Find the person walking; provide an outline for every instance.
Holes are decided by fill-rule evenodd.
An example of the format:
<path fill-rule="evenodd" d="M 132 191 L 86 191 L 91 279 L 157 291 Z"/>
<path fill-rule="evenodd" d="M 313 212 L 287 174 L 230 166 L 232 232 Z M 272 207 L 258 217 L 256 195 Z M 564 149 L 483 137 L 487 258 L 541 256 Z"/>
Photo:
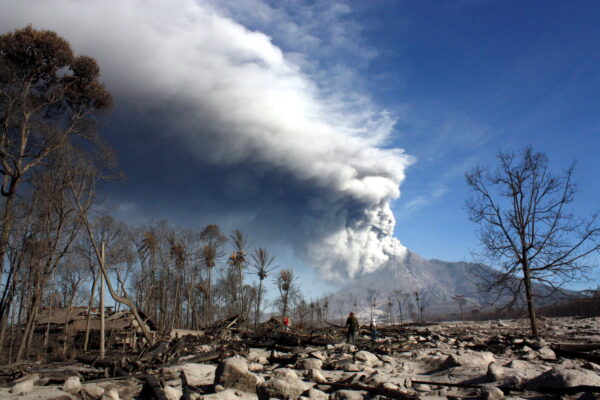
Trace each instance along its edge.
<path fill-rule="evenodd" d="M 354 344 L 355 342 L 355 337 L 359 327 L 358 319 L 355 316 L 353 312 L 350 312 L 346 322 L 347 338 L 347 342 L 350 343 Z"/>
<path fill-rule="evenodd" d="M 376 342 L 378 335 L 378 333 L 375 318 L 372 318 L 370 325 L 371 337 L 372 341 L 375 342 Z"/>

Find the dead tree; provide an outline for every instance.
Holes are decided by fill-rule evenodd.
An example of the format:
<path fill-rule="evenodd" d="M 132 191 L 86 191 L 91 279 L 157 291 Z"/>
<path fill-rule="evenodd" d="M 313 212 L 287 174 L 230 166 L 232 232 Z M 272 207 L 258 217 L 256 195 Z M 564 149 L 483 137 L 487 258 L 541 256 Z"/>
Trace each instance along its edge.
<path fill-rule="evenodd" d="M 577 190 L 572 180 L 574 169 L 573 164 L 562 174 L 556 175 L 550 171 L 546 154 L 534 152 L 530 146 L 521 151 L 520 157 L 512 153 L 498 153 L 498 168 L 492 172 L 477 166 L 465 175 L 473 196 L 466 203 L 472 222 L 479 224 L 479 238 L 483 248 L 482 256 L 488 261 L 501 267 L 502 271 L 488 280 L 485 290 L 495 289 L 500 294 L 510 294 L 516 300 L 518 295 L 524 293 L 533 335 L 538 335 L 534 302 L 534 297 L 542 295 L 542 290 L 553 294 L 563 283 L 587 276 L 590 268 L 586 258 L 600 250 L 600 228 L 597 223 L 597 212 L 587 219 L 576 219 L 568 208 Z M 545 286 L 534 287 L 536 282 Z"/>
<path fill-rule="evenodd" d="M 95 120 L 100 113 L 110 108 L 111 98 L 104 85 L 98 81 L 99 69 L 94 59 L 86 56 L 75 56 L 68 42 L 53 32 L 36 30 L 29 26 L 0 36 L 0 193 L 4 199 L 0 204 L 0 281 L 4 281 L 5 264 L 7 257 L 9 237 L 15 221 L 15 203 L 23 188 L 29 189 L 34 177 L 47 169 L 47 160 L 75 142 L 80 146 L 87 145 L 94 148 L 96 142 Z M 4 323 L 11 300 L 5 296 L 0 307 L 0 320 Z M 8 295 L 15 294 L 10 290 Z"/>
<path fill-rule="evenodd" d="M 263 282 L 267 277 L 270 272 L 277 267 L 272 265 L 273 260 L 274 262 L 274 257 L 269 256 L 268 251 L 264 248 L 257 248 L 251 256 L 252 256 L 253 263 L 252 267 L 254 271 L 257 275 L 259 279 L 259 283 L 256 303 L 255 318 L 255 327 L 257 326 L 260 316 L 262 300 L 263 288 Z"/>
<path fill-rule="evenodd" d="M 204 313 L 205 324 L 212 322 L 212 306 L 213 302 L 212 295 L 212 272 L 221 253 L 220 247 L 226 242 L 226 237 L 221 232 L 218 226 L 219 225 L 209 224 L 201 231 L 200 238 L 205 244 L 202 249 L 202 259 L 207 271 L 207 288 L 205 296 L 206 297 Z"/>
<path fill-rule="evenodd" d="M 294 281 L 295 277 L 293 271 L 290 269 L 285 269 L 280 271 L 275 281 L 280 294 L 282 309 L 282 317 L 286 317 L 288 314 L 288 309 L 290 298 L 293 293 L 294 289 Z"/>

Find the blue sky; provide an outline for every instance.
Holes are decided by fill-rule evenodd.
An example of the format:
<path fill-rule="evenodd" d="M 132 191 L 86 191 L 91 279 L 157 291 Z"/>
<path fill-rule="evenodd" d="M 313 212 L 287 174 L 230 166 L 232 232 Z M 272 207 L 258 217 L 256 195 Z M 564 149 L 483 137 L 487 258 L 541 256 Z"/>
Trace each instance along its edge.
<path fill-rule="evenodd" d="M 374 99 L 402 115 L 396 126 L 393 144 L 401 146 L 418 160 L 407 170 L 407 179 L 402 185 L 402 196 L 394 205 L 397 222 L 395 233 L 405 245 L 427 258 L 450 260 L 471 260 L 470 250 L 476 246 L 475 225 L 468 223 L 463 204 L 468 195 L 464 177 L 465 170 L 476 164 L 493 165 L 497 150 L 516 151 L 529 144 L 548 155 L 552 167 L 558 173 L 573 161 L 577 162 L 576 178 L 580 191 L 574 204 L 577 213 L 587 215 L 600 206 L 600 186 L 598 180 L 600 141 L 600 54 L 597 49 L 600 38 L 600 4 L 592 2 L 490 1 L 447 2 L 423 1 L 419 2 L 370 2 L 356 12 L 362 22 L 365 43 L 379 51 L 367 69 Z"/>
<path fill-rule="evenodd" d="M 53 29 L 70 41 L 76 52 L 92 55 L 100 64 L 102 77 L 115 99 L 115 108 L 101 131 L 109 143 L 117 150 L 127 181 L 102 187 L 118 218 L 134 224 L 165 218 L 174 225 L 199 229 L 209 223 L 217 223 L 227 232 L 240 227 L 255 245 L 268 247 L 282 265 L 295 268 L 308 298 L 334 288 L 319 278 L 337 281 L 375 269 L 388 254 L 402 250 L 392 234 L 405 246 L 424 257 L 451 261 L 472 260 L 471 251 L 477 248 L 476 226 L 469 222 L 463 204 L 468 195 L 464 173 L 477 164 L 492 167 L 497 151 L 518 151 L 528 144 L 548 155 L 551 167 L 558 172 L 577 160 L 576 178 L 580 191 L 574 204 L 576 213 L 584 216 L 599 208 L 600 96 L 600 3 L 588 1 L 303 1 L 247 0 L 107 1 L 46 0 L 17 2 L 1 0 L 0 28 L 4 32 L 30 24 L 37 28 Z"/>

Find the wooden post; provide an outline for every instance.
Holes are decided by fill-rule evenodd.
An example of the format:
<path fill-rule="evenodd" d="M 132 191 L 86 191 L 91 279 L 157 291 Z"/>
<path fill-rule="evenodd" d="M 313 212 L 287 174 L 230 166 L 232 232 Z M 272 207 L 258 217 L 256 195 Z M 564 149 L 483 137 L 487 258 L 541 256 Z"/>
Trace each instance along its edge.
<path fill-rule="evenodd" d="M 101 272 L 100 281 L 100 359 L 104 359 L 105 355 L 105 318 L 104 295 L 104 277 Z M 105 266 L 105 249 L 104 240 L 102 240 L 101 245 L 101 270 L 103 270 Z"/>

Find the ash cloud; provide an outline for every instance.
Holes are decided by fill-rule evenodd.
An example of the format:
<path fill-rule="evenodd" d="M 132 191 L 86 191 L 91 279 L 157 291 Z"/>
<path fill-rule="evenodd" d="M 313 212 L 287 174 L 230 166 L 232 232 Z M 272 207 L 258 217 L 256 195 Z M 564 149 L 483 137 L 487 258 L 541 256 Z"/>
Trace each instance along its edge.
<path fill-rule="evenodd" d="M 0 29 L 5 32 L 31 23 L 34 27 L 54 30 L 70 41 L 77 52 L 91 55 L 99 61 L 103 79 L 116 100 L 115 115 L 107 133 L 120 154 L 130 182 L 129 199 L 148 209 L 175 206 L 201 216 L 236 215 L 238 223 L 291 246 L 297 255 L 303 256 L 327 279 L 346 278 L 377 269 L 390 255 L 404 253 L 406 249 L 392 236 L 395 223 L 389 204 L 400 196 L 399 187 L 411 158 L 400 149 L 386 147 L 396 120 L 358 93 L 340 93 L 339 80 L 329 86 L 326 79 L 319 79 L 296 60 L 309 58 L 304 40 L 302 57 L 290 57 L 278 47 L 268 35 L 245 27 L 211 4 L 187 0 L 168 2 L 156 0 L 82 2 L 73 0 L 1 2 Z"/>

